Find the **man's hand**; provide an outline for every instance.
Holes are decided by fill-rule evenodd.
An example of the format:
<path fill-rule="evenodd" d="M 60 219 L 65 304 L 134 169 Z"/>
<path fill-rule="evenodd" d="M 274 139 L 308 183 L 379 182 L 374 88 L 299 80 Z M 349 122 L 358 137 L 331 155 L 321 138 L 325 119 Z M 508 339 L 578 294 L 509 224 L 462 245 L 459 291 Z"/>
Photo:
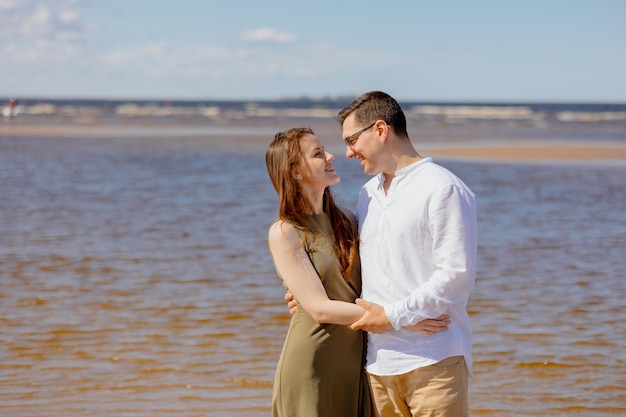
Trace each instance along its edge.
<path fill-rule="evenodd" d="M 296 300 L 294 298 L 292 293 L 291 292 L 287 292 L 284 297 L 287 302 L 288 307 L 290 310 L 290 314 L 292 315 L 296 313 L 298 308 L 298 304 Z"/>
<path fill-rule="evenodd" d="M 359 329 L 373 333 L 383 333 L 393 329 L 393 328 L 382 306 L 362 299 L 357 299 L 355 303 L 366 310 L 365 314 L 357 321 L 350 326 L 354 330 Z M 406 326 L 405 328 L 422 334 L 429 335 L 435 334 L 447 330 L 450 323 L 449 316 L 444 314 L 434 319 L 425 319 L 412 326 Z"/>
<path fill-rule="evenodd" d="M 393 328 L 385 312 L 383 307 L 377 304 L 360 299 L 356 299 L 355 303 L 366 310 L 365 314 L 358 320 L 351 325 L 351 329 L 355 330 L 359 329 L 373 333 L 383 333 L 393 329 Z"/>
<path fill-rule="evenodd" d="M 450 323 L 449 316 L 444 314 L 434 319 L 425 319 L 421 321 L 414 325 L 404 327 L 407 329 L 413 330 L 426 335 L 430 335 L 441 332 L 447 330 Z"/>

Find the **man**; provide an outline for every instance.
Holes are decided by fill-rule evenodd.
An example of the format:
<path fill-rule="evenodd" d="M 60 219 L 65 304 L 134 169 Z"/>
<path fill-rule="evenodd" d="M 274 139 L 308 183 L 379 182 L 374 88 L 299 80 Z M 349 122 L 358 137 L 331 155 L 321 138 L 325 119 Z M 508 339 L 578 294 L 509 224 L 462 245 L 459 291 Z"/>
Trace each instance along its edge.
<path fill-rule="evenodd" d="M 358 223 L 362 269 L 362 298 L 356 302 L 367 311 L 351 328 L 368 331 L 366 368 L 377 415 L 411 417 L 423 416 L 444 417 L 462 417 L 468 415 L 468 378 L 472 374 L 471 331 L 466 306 L 475 281 L 477 250 L 476 210 L 474 194 L 463 182 L 448 170 L 434 163 L 431 158 L 422 158 L 411 143 L 407 132 L 405 116 L 398 102 L 386 93 L 374 91 L 364 94 L 338 113 L 337 119 L 342 126 L 342 135 L 347 147 L 346 157 L 359 159 L 365 173 L 375 176 L 365 184 L 360 192 L 355 213 Z M 434 326 L 431 332 L 415 332 L 410 326 L 429 319 L 446 319 L 441 322 L 443 327 Z"/>
<path fill-rule="evenodd" d="M 367 92 L 338 113 L 338 117 L 347 149 L 346 157 L 359 159 L 365 174 L 375 175 L 361 190 L 355 211 L 359 229 L 362 266 L 362 299 L 356 302 L 368 311 L 351 328 L 368 330 L 367 370 L 377 411 L 380 416 L 468 416 L 467 381 L 472 372 L 471 331 L 466 307 L 475 279 L 477 251 L 476 210 L 474 194 L 463 182 L 448 170 L 434 163 L 431 158 L 422 158 L 411 143 L 406 128 L 406 118 L 397 101 L 384 92 Z M 426 335 L 404 328 L 427 318 L 435 318 L 443 314 L 449 315 L 450 323 L 447 331 Z"/>

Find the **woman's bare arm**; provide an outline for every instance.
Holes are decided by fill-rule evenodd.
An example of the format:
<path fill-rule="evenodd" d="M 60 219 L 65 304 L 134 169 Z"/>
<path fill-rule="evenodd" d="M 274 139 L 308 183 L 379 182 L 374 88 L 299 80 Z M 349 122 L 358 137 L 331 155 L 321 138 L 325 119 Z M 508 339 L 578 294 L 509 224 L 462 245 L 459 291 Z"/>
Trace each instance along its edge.
<path fill-rule="evenodd" d="M 289 290 L 294 296 L 302 307 L 319 323 L 327 323 L 348 325 L 359 319 L 364 313 L 364 309 L 352 303 L 329 299 L 319 277 L 308 256 L 298 233 L 290 223 L 279 220 L 271 226 L 268 237 L 270 250 L 277 270 Z"/>
<path fill-rule="evenodd" d="M 414 325 L 404 327 L 426 335 L 438 333 L 447 330 L 449 323 L 450 325 L 449 315 L 444 314 L 433 319 L 425 319 Z M 284 297 L 290 311 L 290 314 L 295 314 L 298 308 L 298 303 L 291 291 L 287 291 Z"/>

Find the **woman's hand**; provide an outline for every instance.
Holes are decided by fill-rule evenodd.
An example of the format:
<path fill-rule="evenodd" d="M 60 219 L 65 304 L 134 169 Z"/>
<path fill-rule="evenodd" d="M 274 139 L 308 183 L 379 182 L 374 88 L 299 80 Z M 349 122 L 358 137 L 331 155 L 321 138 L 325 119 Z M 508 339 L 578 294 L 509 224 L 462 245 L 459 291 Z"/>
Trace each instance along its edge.
<path fill-rule="evenodd" d="M 415 331 L 422 334 L 429 335 L 435 334 L 443 331 L 447 330 L 450 323 L 449 316 L 444 314 L 436 318 L 432 319 L 425 319 L 421 321 L 414 325 L 404 327 L 406 328 Z"/>
<path fill-rule="evenodd" d="M 290 310 L 291 315 L 295 314 L 298 308 L 298 304 L 297 302 L 294 298 L 292 293 L 288 291 L 285 295 L 284 297 L 287 302 L 287 305 Z"/>

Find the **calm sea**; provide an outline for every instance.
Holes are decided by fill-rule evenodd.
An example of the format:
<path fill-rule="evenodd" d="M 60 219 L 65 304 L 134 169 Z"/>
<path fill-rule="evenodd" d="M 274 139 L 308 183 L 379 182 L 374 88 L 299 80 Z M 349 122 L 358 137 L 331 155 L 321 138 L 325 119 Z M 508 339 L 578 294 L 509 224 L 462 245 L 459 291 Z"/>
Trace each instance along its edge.
<path fill-rule="evenodd" d="M 46 138 L 3 136 L 0 145 L 0 415 L 9 417 L 148 416 L 171 417 L 185 416 L 248 417 L 269 415 L 273 374 L 289 320 L 281 286 L 267 252 L 266 232 L 276 213 L 276 197 L 265 171 L 263 153 L 255 149 L 236 151 L 237 145 L 218 152 L 200 140 L 182 147 L 175 137 L 152 141 L 141 138 Z M 470 414 L 481 416 L 616 416 L 626 414 L 626 163 L 486 163 L 437 160 L 458 174 L 476 193 L 479 209 L 479 272 L 470 307 L 474 335 L 475 377 L 470 386 Z M 437 112 L 479 112 L 485 109 L 422 108 L 429 141 L 500 138 L 626 140 L 625 122 L 617 114 L 625 109 L 606 108 L 565 116 L 572 108 L 553 109 L 543 118 L 503 116 L 450 118 L 431 115 Z M 359 165 L 338 155 L 334 163 L 343 180 L 334 188 L 339 201 L 351 208 L 365 177 Z M 60 114 L 29 114 L 15 123 L 85 123 L 84 117 L 97 117 L 115 125 L 123 117 L 139 118 L 161 116 Z M 284 128 L 301 123 L 281 114 L 271 114 L 272 127 L 256 120 L 265 131 L 282 122 Z M 219 122 L 226 136 L 247 122 L 234 118 Z M 176 124 L 199 117 L 176 114 Z M 316 127 L 315 117 L 306 124 Z"/>

